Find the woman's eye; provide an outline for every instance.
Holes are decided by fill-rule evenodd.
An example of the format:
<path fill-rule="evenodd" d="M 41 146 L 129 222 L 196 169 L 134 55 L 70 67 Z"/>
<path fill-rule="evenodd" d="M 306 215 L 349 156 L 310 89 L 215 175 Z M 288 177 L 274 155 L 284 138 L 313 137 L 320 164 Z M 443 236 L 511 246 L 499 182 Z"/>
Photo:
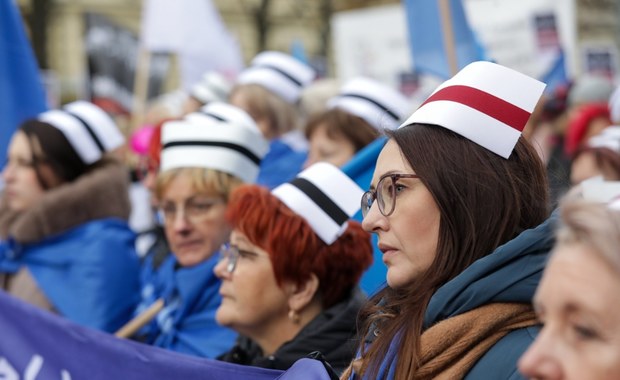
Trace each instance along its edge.
<path fill-rule="evenodd" d="M 174 206 L 168 205 L 163 205 L 161 209 L 166 214 L 174 214 L 176 213 L 176 209 Z"/>
<path fill-rule="evenodd" d="M 575 325 L 573 328 L 579 338 L 583 340 L 587 340 L 594 339 L 598 337 L 598 333 L 594 330 L 588 327 L 579 325 Z"/>
<path fill-rule="evenodd" d="M 244 250 L 239 250 L 239 256 L 243 258 L 248 258 L 252 259 L 252 258 L 256 257 L 256 254 L 252 252 Z"/>
<path fill-rule="evenodd" d="M 406 186 L 399 184 L 395 184 L 395 190 L 397 194 L 399 193 L 406 188 Z"/>
<path fill-rule="evenodd" d="M 210 203 L 196 203 L 191 205 L 192 208 L 200 210 L 207 210 L 214 204 Z"/>

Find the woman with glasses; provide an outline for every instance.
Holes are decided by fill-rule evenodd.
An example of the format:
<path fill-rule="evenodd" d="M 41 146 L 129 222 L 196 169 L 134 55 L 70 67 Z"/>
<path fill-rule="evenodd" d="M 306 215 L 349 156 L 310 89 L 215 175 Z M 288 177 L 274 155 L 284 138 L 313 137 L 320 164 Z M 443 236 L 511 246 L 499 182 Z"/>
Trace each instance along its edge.
<path fill-rule="evenodd" d="M 356 286 L 361 276 L 372 260 L 372 251 L 368 234 L 362 230 L 360 224 L 348 219 L 360 209 L 357 200 L 363 191 L 334 165 L 320 162 L 301 172 L 297 178 L 276 188 L 273 192 L 258 186 L 245 186 L 233 192 L 226 215 L 233 228 L 230 244 L 224 248 L 221 262 L 215 268 L 215 273 L 222 282 L 220 290 L 223 301 L 216 314 L 217 322 L 233 329 L 240 334 L 235 347 L 220 358 L 228 362 L 277 369 L 288 369 L 295 361 L 319 350 L 336 371 L 340 374 L 355 354 L 354 336 L 356 316 L 365 298 Z"/>
<path fill-rule="evenodd" d="M 138 258 L 134 249 L 134 235 L 128 224 L 130 209 L 128 194 L 128 171 L 112 153 L 124 144 L 124 138 L 114 122 L 102 109 L 88 102 L 79 101 L 68 104 L 61 109 L 47 111 L 23 123 L 13 135 L 7 153 L 7 163 L 2 172 L 5 185 L 0 207 L 0 288 L 10 294 L 83 325 L 110 332 L 114 331 L 128 320 L 139 299 Z"/>
<path fill-rule="evenodd" d="M 538 328 L 531 304 L 531 300 L 551 245 L 551 226 L 545 220 L 548 216 L 547 184 L 544 167 L 534 150 L 520 134 L 545 85 L 513 70 L 488 62 L 477 62 L 471 64 L 440 86 L 400 128 L 388 134 L 389 139 L 378 158 L 369 191 L 362 196 L 363 228 L 376 234 L 387 270 L 387 286 L 370 299 L 361 312 L 360 337 L 364 337 L 358 355 L 342 378 L 361 379 L 389 378 L 400 379 L 510 379 L 518 377 L 516 365 L 519 356 L 533 340 Z"/>
<path fill-rule="evenodd" d="M 229 239 L 230 229 L 224 217 L 230 193 L 244 183 L 252 182 L 256 179 L 260 161 L 267 149 L 267 143 L 250 117 L 240 109 L 221 103 L 222 117 L 215 119 L 205 115 L 164 123 L 161 136 L 162 148 L 160 172 L 157 177 L 155 192 L 163 219 L 165 232 L 172 254 L 161 264 L 156 275 L 142 286 L 143 300 L 138 309 L 136 318 L 141 319 L 155 300 L 163 300 L 164 306 L 155 316 L 153 320 L 138 332 L 135 337 L 153 345 L 192 355 L 213 358 L 228 350 L 232 345 L 236 334 L 231 330 L 218 326 L 215 320 L 215 311 L 222 300 L 218 292 L 220 281 L 213 275 L 213 269 L 219 259 L 218 249 Z M 130 336 L 133 332 L 124 330 L 118 336 Z"/>
<path fill-rule="evenodd" d="M 560 203 L 561 226 L 557 233 L 557 241 L 534 298 L 534 307 L 543 327 L 536 339 L 519 361 L 519 369 L 525 377 L 537 379 L 620 379 L 620 305 L 617 298 L 620 290 L 620 197 L 608 204 L 571 195 Z M 597 183 L 598 191 L 619 196 L 620 182 Z"/>

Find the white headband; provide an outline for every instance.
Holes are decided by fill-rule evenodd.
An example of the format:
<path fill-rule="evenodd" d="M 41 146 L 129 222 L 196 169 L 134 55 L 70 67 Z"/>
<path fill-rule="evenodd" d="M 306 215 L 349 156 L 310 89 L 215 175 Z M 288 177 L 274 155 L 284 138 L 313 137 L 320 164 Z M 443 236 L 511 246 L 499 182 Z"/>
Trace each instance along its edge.
<path fill-rule="evenodd" d="M 319 162 L 302 171 L 294 180 L 276 187 L 271 193 L 278 198 L 297 214 L 305 219 L 318 236 L 327 244 L 331 244 L 339 238 L 348 226 L 348 220 L 360 209 L 360 201 L 363 191 L 358 185 L 336 166 L 323 162 Z"/>
<path fill-rule="evenodd" d="M 505 158 L 509 157 L 519 138 L 546 85 L 541 82 L 516 71 L 494 63 L 481 61 L 469 64 L 449 80 L 440 85 L 431 95 L 400 127 L 416 123 L 437 125 L 452 131 Z"/>

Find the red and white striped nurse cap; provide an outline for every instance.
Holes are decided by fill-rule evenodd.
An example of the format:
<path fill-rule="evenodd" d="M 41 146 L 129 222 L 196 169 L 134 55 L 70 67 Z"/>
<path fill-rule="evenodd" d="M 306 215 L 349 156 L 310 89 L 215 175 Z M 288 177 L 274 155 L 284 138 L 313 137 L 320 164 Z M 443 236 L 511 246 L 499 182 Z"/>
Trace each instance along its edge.
<path fill-rule="evenodd" d="M 400 127 L 416 123 L 437 125 L 448 129 L 505 158 L 509 157 L 519 138 L 546 85 L 539 81 L 516 71 L 491 62 L 480 61 L 472 63 L 465 67 L 452 78 L 440 85 L 431 95 Z"/>

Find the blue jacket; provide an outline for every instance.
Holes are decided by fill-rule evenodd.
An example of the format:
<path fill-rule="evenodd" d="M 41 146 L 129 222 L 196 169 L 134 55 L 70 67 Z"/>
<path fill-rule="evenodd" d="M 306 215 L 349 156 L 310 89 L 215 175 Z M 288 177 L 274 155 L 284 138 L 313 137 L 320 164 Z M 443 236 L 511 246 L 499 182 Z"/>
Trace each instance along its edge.
<path fill-rule="evenodd" d="M 139 298 L 139 281 L 138 277 L 139 261 L 134 249 L 134 234 L 124 220 L 108 218 L 87 222 L 60 234 L 54 235 L 32 244 L 20 244 L 11 239 L 3 243 L 0 249 L 0 272 L 14 272 L 24 265 L 29 269 L 40 289 L 60 314 L 77 323 L 104 331 L 113 332 L 128 321 Z"/>
<path fill-rule="evenodd" d="M 232 330 L 219 326 L 215 320 L 215 313 L 221 302 L 221 298 L 219 294 L 220 280 L 214 275 L 213 270 L 219 259 L 219 254 L 215 254 L 211 259 L 192 267 L 178 267 L 176 259 L 172 254 L 160 267 L 155 279 L 156 283 L 152 285 L 151 299 L 164 298 L 165 306 L 158 314 L 154 322 L 147 327 L 148 343 L 156 346 L 191 355 L 209 358 L 214 358 L 230 349 L 233 345 L 237 334 Z M 145 287 L 149 284 L 143 284 L 143 297 Z"/>
<path fill-rule="evenodd" d="M 256 183 L 272 189 L 283 183 L 287 182 L 296 176 L 300 172 L 307 157 L 307 153 L 295 150 L 282 139 L 275 139 L 270 142 L 270 148 L 268 152 L 262 160 L 260 165 L 258 177 Z"/>
<path fill-rule="evenodd" d="M 424 323 L 425 328 L 443 320 L 453 317 L 487 304 L 508 302 L 519 303 L 531 303 L 534 293 L 539 282 L 549 253 L 554 243 L 553 230 L 557 217 L 555 213 L 546 221 L 534 229 L 526 230 L 514 239 L 499 247 L 491 254 L 476 261 L 463 272 L 437 290 L 431 299 L 425 314 Z M 466 379 L 521 379 L 516 366 L 518 359 L 533 341 L 539 331 L 538 327 L 516 329 L 502 338 L 483 355 L 467 374 Z M 379 378 L 387 371 L 389 380 L 394 378 L 397 339 L 395 339 L 389 352 L 381 366 Z"/>

